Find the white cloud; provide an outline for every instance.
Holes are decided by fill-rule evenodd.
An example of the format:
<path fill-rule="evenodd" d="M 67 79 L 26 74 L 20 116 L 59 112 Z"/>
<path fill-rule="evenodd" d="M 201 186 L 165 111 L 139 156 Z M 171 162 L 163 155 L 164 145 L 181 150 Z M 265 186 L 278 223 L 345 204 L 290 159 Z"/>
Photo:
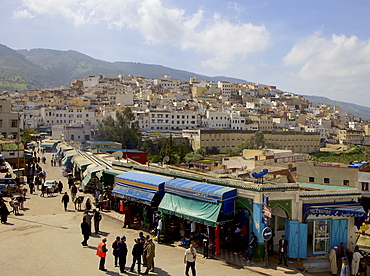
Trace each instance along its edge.
<path fill-rule="evenodd" d="M 77 26 L 85 24 L 106 24 L 108 28 L 135 28 L 142 34 L 146 43 L 151 44 L 165 44 L 187 51 L 194 51 L 204 56 L 203 64 L 215 68 L 226 68 L 236 59 L 244 59 L 253 53 L 265 49 L 268 45 L 270 35 L 265 26 L 255 26 L 250 23 L 243 23 L 233 24 L 219 14 L 214 14 L 212 18 L 205 18 L 206 11 L 201 7 L 193 14 L 187 15 L 185 10 L 172 6 L 164 6 L 161 0 L 112 0 L 108 1 L 94 0 L 23 0 L 23 5 L 20 9 L 31 17 L 40 15 L 53 17 L 60 16 L 71 21 Z M 238 10 L 242 9 L 237 4 L 229 2 L 228 7 Z"/>
<path fill-rule="evenodd" d="M 13 12 L 14 19 L 15 18 L 19 19 L 26 18 L 31 18 L 35 17 L 27 10 L 24 10 L 24 9 L 22 10 L 18 10 Z"/>
<path fill-rule="evenodd" d="M 353 82 L 362 81 L 369 82 L 368 77 L 370 69 L 370 40 L 361 41 L 355 36 L 348 37 L 344 35 L 339 35 L 333 34 L 330 39 L 322 37 L 319 33 L 315 34 L 297 43 L 287 55 L 283 59 L 285 65 L 294 65 L 300 67 L 294 75 L 304 80 L 330 83 L 334 81 L 342 83 L 351 81 Z"/>

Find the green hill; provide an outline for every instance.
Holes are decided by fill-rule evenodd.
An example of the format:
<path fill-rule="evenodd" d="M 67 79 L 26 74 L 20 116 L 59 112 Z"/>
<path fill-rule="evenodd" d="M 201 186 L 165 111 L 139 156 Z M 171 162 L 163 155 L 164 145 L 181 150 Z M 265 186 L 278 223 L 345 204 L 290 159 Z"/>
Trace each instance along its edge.
<path fill-rule="evenodd" d="M 140 75 L 149 78 L 158 78 L 167 75 L 186 83 L 190 78 L 195 77 L 201 80 L 216 81 L 229 81 L 235 83 L 244 83 L 248 81 L 229 77 L 219 76 L 211 77 L 187 71 L 175 69 L 159 65 L 128 62 L 109 62 L 98 60 L 76 51 L 62 51 L 46 49 L 14 50 L 4 45 L 0 45 L 0 91 L 24 91 L 31 89 L 52 88 L 63 85 L 69 86 L 72 80 L 77 79 L 82 79 L 87 76 L 100 75 L 107 77 L 116 77 L 120 74 Z M 339 106 L 346 112 L 370 121 L 370 108 L 353 104 L 332 100 L 324 97 L 314 96 L 304 96 L 310 101 L 315 104 L 322 103 Z"/>

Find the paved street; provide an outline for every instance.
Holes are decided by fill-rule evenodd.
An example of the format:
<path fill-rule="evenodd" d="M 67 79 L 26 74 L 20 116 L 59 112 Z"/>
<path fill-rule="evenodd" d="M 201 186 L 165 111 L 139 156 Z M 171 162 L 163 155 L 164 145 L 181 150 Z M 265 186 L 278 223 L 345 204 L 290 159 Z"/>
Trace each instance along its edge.
<path fill-rule="evenodd" d="M 33 195 L 28 194 L 24 210 L 21 210 L 19 216 L 10 215 L 8 220 L 9 224 L 0 226 L 0 243 L 1 253 L 0 264 L 1 270 L 0 275 L 120 275 L 118 268 L 114 266 L 111 245 L 116 236 L 126 235 L 129 249 L 127 267 L 132 263 L 131 251 L 133 244 L 133 239 L 137 237 L 139 231 L 130 229 L 122 229 L 119 221 L 104 215 L 101 225 L 102 235 L 93 235 L 88 242 L 89 247 L 81 247 L 82 236 L 80 229 L 80 224 L 82 220 L 82 212 L 75 212 L 73 204 L 69 204 L 68 212 L 64 211 L 60 193 L 50 197 L 39 197 L 40 191 L 36 191 Z M 156 244 L 155 272 L 150 275 L 184 275 L 184 268 L 183 259 L 184 249 L 176 246 Z M 198 275 L 261 275 L 252 271 L 236 267 L 219 260 L 202 259 L 200 254 L 196 266 Z M 95 255 L 97 245 L 103 236 L 108 238 L 108 250 L 106 264 L 107 272 L 98 271 L 99 258 Z M 46 153 L 47 163 L 41 166 L 47 173 L 47 180 L 62 180 L 65 188 L 67 187 L 67 181 L 62 175 L 59 167 L 51 167 L 50 162 L 51 154 Z M 128 276 L 137 274 L 128 272 Z"/>

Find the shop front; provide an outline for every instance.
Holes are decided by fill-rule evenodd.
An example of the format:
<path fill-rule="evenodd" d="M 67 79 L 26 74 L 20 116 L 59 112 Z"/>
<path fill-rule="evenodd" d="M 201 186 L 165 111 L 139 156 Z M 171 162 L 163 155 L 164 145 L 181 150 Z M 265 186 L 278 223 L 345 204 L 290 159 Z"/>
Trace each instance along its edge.
<path fill-rule="evenodd" d="M 153 212 L 157 210 L 159 203 L 163 199 L 165 182 L 171 180 L 172 178 L 161 176 L 154 174 L 137 172 L 133 171 L 128 171 L 115 176 L 115 184 L 112 193 L 114 196 L 120 200 L 119 205 L 120 211 L 125 213 L 129 220 L 127 225 L 137 224 L 149 229 L 153 224 Z"/>
<path fill-rule="evenodd" d="M 345 202 L 317 203 L 303 204 L 302 210 L 303 214 L 302 218 L 304 222 L 292 221 L 286 221 L 286 236 L 289 241 L 288 257 L 293 258 L 306 258 L 308 256 L 328 254 L 334 246 L 339 246 L 342 241 L 349 250 L 353 250 L 356 240 L 355 230 L 366 218 L 366 213 L 363 208 L 359 203 L 352 201 Z"/>
<path fill-rule="evenodd" d="M 221 234 L 220 225 L 233 220 L 234 204 L 237 198 L 237 190 L 234 188 L 225 187 L 217 185 L 176 178 L 165 183 L 165 195 L 158 208 L 158 210 L 167 215 L 166 220 L 166 226 L 165 230 L 176 237 L 184 238 L 184 234 L 187 238 L 196 240 L 200 235 L 204 235 L 212 241 L 209 242 L 215 245 L 215 253 L 219 255 L 221 244 Z M 198 242 L 203 239 L 199 238 Z"/>

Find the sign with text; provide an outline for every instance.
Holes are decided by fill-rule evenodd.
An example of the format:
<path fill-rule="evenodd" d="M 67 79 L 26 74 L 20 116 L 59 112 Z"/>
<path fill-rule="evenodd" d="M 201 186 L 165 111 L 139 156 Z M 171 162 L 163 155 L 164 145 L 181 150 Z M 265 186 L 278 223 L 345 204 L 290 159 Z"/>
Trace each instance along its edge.
<path fill-rule="evenodd" d="M 268 203 L 268 197 L 262 194 L 262 201 L 263 205 L 266 205 L 267 207 Z"/>
<path fill-rule="evenodd" d="M 263 214 L 270 218 L 272 217 L 272 212 L 271 208 L 267 207 L 269 206 L 263 205 L 262 212 Z"/>

